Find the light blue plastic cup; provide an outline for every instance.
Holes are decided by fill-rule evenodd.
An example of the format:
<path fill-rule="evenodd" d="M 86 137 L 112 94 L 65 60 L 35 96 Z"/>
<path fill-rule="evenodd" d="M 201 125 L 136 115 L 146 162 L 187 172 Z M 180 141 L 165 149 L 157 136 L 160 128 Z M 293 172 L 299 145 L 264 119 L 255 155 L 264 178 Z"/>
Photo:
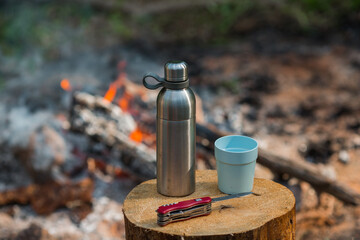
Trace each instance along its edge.
<path fill-rule="evenodd" d="M 252 191 L 254 179 L 256 160 L 258 156 L 258 144 L 256 140 L 246 136 L 234 135 L 222 137 L 215 141 L 215 154 L 218 177 L 218 187 L 221 192 L 228 194 L 234 194 Z"/>

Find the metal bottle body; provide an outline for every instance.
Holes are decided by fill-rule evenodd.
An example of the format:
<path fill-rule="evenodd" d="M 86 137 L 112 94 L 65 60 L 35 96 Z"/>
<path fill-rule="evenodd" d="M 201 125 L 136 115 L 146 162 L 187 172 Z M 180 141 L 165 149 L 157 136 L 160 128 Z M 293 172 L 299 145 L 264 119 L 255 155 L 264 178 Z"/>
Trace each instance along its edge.
<path fill-rule="evenodd" d="M 173 89 L 163 88 L 160 92 L 157 99 L 157 188 L 158 192 L 167 196 L 185 196 L 195 192 L 195 148 L 196 144 L 195 137 L 196 136 L 195 97 L 191 89 L 187 87 L 182 89 Z"/>

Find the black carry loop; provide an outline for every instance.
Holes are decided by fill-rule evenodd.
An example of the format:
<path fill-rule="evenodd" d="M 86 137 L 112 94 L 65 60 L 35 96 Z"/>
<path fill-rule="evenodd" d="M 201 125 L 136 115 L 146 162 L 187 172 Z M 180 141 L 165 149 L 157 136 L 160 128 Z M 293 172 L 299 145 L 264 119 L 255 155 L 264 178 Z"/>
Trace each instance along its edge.
<path fill-rule="evenodd" d="M 174 82 L 166 81 L 166 79 L 162 78 L 156 74 L 152 73 L 147 73 L 149 74 L 144 75 L 143 80 L 143 85 L 147 88 L 153 90 L 154 90 L 160 87 L 163 87 L 176 90 L 177 89 L 181 89 L 185 88 L 189 86 L 189 79 L 187 79 L 184 81 L 178 82 Z M 146 81 L 146 77 L 147 79 L 148 77 L 153 78 L 160 83 L 155 84 L 151 84 Z"/>
<path fill-rule="evenodd" d="M 166 81 L 164 80 L 166 79 L 162 78 L 156 74 L 152 73 L 146 73 L 148 74 L 144 75 L 143 80 L 143 85 L 147 88 L 153 90 L 163 86 L 163 83 Z M 147 78 L 149 77 L 153 78 L 158 82 L 160 83 L 155 84 L 151 84 L 146 81 L 146 77 Z"/>

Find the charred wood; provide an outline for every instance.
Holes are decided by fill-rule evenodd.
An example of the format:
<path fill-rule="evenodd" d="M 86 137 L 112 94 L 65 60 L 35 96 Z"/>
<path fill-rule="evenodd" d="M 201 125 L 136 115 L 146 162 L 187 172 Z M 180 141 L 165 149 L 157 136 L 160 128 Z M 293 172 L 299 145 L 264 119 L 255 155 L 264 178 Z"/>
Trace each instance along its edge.
<path fill-rule="evenodd" d="M 71 130 L 83 133 L 95 140 L 100 141 L 111 147 L 118 147 L 122 152 L 121 161 L 127 171 L 131 172 L 135 176 L 141 181 L 154 178 L 156 177 L 156 162 L 155 151 L 142 143 L 136 142 L 129 138 L 129 135 L 134 124 L 131 116 L 123 112 L 121 108 L 105 100 L 101 97 L 98 97 L 85 93 L 78 92 L 74 94 L 72 111 L 70 119 L 71 123 Z"/>
<path fill-rule="evenodd" d="M 48 214 L 60 207 L 68 205 L 72 202 L 92 203 L 92 195 L 94 187 L 94 180 L 88 177 L 86 177 L 78 181 L 74 181 L 61 183 L 57 182 L 50 182 L 43 184 L 32 184 L 25 187 L 5 191 L 0 193 L 0 205 L 5 205 L 15 203 L 22 204 L 26 204 L 30 203 L 34 210 L 39 214 Z"/>

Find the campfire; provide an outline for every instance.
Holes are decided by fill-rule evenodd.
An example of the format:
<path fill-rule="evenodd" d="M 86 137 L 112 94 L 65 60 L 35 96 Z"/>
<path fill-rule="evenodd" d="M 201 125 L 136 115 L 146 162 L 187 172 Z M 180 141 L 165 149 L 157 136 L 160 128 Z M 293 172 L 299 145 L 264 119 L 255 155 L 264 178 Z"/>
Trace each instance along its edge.
<path fill-rule="evenodd" d="M 47 216 L 64 208 L 68 209 L 66 218 L 76 223 L 89 221 L 94 225 L 111 224 L 103 231 L 110 231 L 110 235 L 122 237 L 123 233 L 121 210 L 119 205 L 104 197 L 103 191 L 117 191 L 114 200 L 122 201 L 132 186 L 140 181 L 155 177 L 155 128 L 146 108 L 145 116 L 141 111 L 149 106 L 141 99 L 146 99 L 145 93 L 142 87 L 129 82 L 125 71 L 126 61 L 121 61 L 118 66 L 119 74 L 104 93 L 96 96 L 90 95 L 72 85 L 71 78 L 64 78 L 58 83 L 65 95 L 73 96 L 73 103 L 70 108 L 69 118 L 61 114 L 54 118 L 48 115 L 44 119 L 40 113 L 38 117 L 41 121 L 30 129 L 24 144 L 16 144 L 13 148 L 14 156 L 19 159 L 19 163 L 12 163 L 14 177 L 19 174 L 25 176 L 17 181 L 11 181 L 12 185 L 2 187 L 0 194 L 0 205 L 9 205 L 6 211 L 15 211 L 11 204 L 31 205 L 31 210 L 40 215 Z M 33 224 L 25 230 L 29 236 L 36 235 L 38 231 L 45 231 L 40 224 Z M 106 220 L 102 220 L 104 213 L 116 211 L 116 215 Z M 16 235 L 18 230 L 9 226 L 8 232 Z M 85 132 L 79 134 L 83 129 L 84 122 L 89 121 Z M 100 130 L 108 128 L 108 135 L 104 135 Z M 137 124 L 143 118 L 147 118 L 144 124 Z M 25 169 L 18 169 L 18 164 L 24 164 Z M 106 210 L 104 204 L 114 207 Z M 141 166 L 144 160 L 148 166 Z M 89 231 L 85 226 L 82 232 Z M 25 109 L 23 114 L 30 114 Z M 52 123 L 61 124 L 54 127 Z M 97 212 L 100 206 L 102 213 Z M 116 187 L 120 183 L 125 186 Z M 97 227 L 90 231 L 98 231 Z M 82 118 L 77 118 L 79 112 Z M 119 229 L 114 232 L 111 228 Z M 119 158 L 125 161 L 120 162 Z"/>

